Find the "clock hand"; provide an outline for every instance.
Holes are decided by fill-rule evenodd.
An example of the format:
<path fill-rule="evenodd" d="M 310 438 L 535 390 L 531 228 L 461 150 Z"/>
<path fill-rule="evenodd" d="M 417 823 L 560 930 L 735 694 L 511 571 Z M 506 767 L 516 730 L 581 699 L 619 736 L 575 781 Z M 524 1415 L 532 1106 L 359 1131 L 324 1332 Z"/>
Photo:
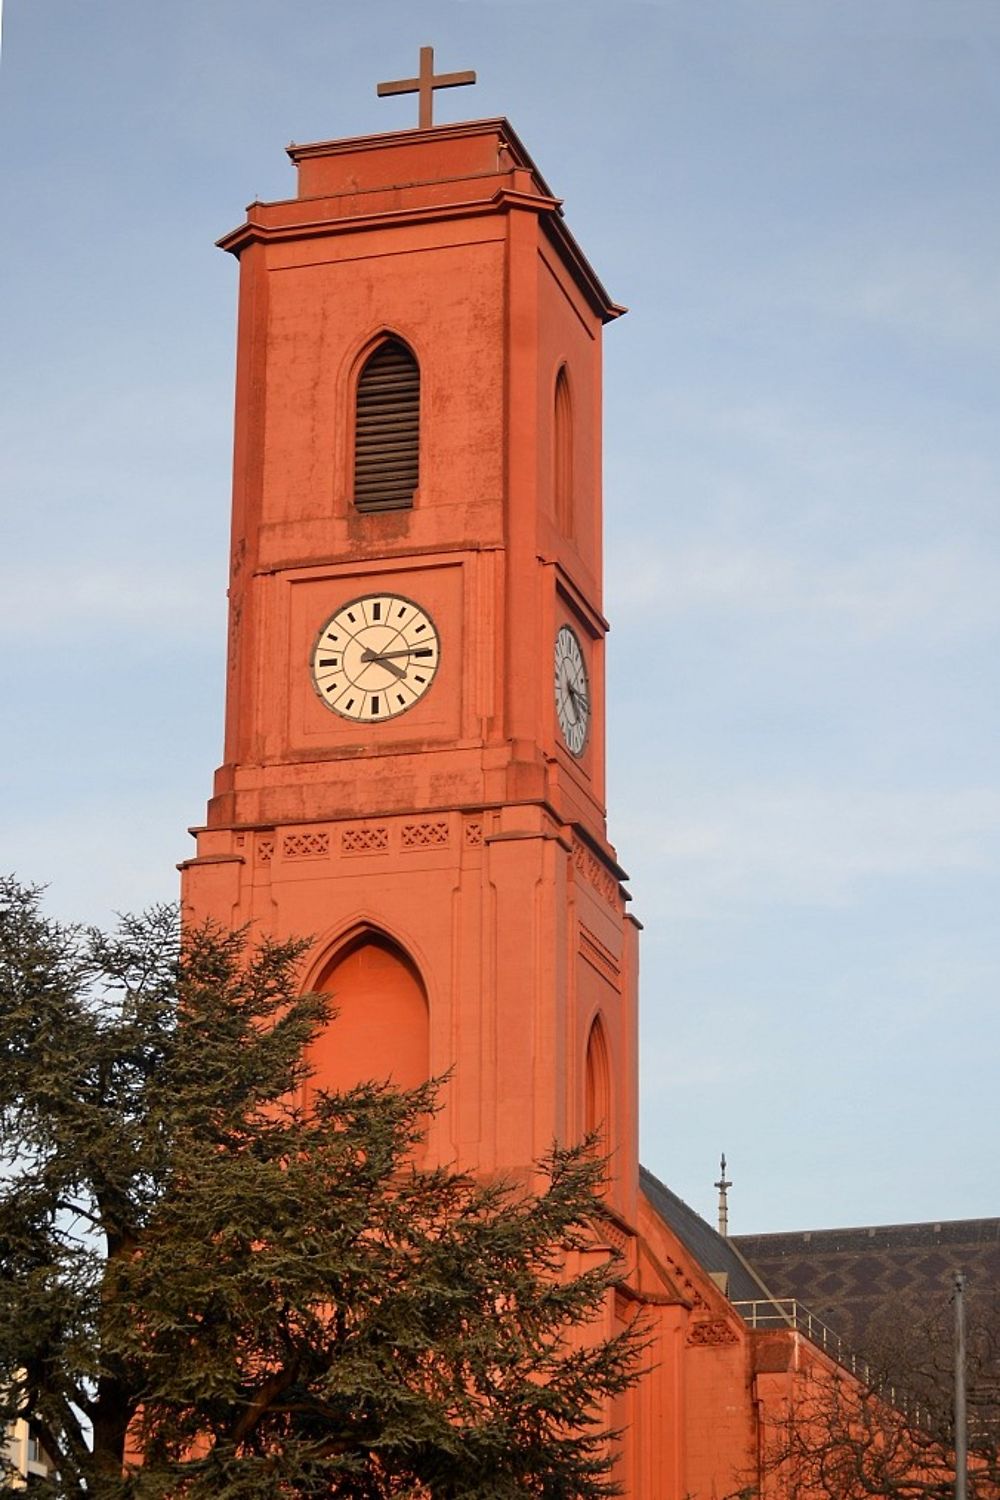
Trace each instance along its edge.
<path fill-rule="evenodd" d="M 403 649 L 381 652 L 377 652 L 372 648 L 366 648 L 362 655 L 362 661 L 383 661 L 389 658 L 408 656 L 421 657 L 433 655 L 433 647 L 411 647 Z"/>
<path fill-rule="evenodd" d="M 588 710 L 589 704 L 586 695 L 576 688 L 571 684 L 567 684 L 570 692 L 575 702 L 582 706 L 584 713 Z"/>
<path fill-rule="evenodd" d="M 579 723 L 579 717 L 573 700 L 575 696 L 573 688 L 567 683 L 566 685 L 570 695 L 566 702 L 572 713 L 574 723 Z"/>
<path fill-rule="evenodd" d="M 405 670 L 401 669 L 395 662 L 387 660 L 381 655 L 367 648 L 362 654 L 362 663 L 383 665 L 389 672 L 399 679 L 404 679 L 406 675 Z M 402 655 L 407 653 L 389 653 Z"/>

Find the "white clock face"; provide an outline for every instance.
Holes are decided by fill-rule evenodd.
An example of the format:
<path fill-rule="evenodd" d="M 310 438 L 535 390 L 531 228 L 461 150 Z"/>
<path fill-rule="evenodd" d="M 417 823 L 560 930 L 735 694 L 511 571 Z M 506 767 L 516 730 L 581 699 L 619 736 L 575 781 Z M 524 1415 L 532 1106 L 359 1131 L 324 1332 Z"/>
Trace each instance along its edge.
<path fill-rule="evenodd" d="M 428 613 L 409 599 L 381 592 L 356 598 L 341 606 L 320 630 L 312 655 L 312 676 L 317 693 L 329 709 L 346 719 L 368 723 L 390 719 L 412 708 L 430 688 L 439 665 L 440 649 L 436 630 Z"/>
<path fill-rule="evenodd" d="M 590 718 L 589 684 L 582 649 L 574 631 L 564 624 L 557 632 L 555 647 L 555 697 L 558 722 L 566 745 L 575 756 L 581 756 L 586 743 Z"/>

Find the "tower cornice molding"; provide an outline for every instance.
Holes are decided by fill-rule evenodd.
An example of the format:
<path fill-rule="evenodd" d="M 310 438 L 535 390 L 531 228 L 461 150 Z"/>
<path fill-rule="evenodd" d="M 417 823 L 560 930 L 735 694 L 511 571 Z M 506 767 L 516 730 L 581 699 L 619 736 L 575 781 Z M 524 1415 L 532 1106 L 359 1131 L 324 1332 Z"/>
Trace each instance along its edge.
<path fill-rule="evenodd" d="M 560 200 L 542 198 L 530 193 L 509 189 L 501 189 L 491 195 L 476 199 L 457 199 L 450 202 L 310 219 L 298 219 L 285 223 L 266 224 L 253 217 L 215 242 L 219 248 L 237 255 L 251 242 L 275 242 L 326 237 L 461 218 L 477 217 L 498 212 L 507 207 L 527 208 L 542 213 L 558 211 Z M 308 199 L 290 199 L 251 204 L 247 211 L 279 209 L 311 203 L 330 202 L 334 195 L 321 195 Z M 355 198 L 358 194 L 336 195 Z"/>
<path fill-rule="evenodd" d="M 510 158 L 510 165 L 529 170 L 546 196 L 552 196 L 548 185 L 512 124 L 505 116 L 498 116 L 468 121 L 439 124 L 425 129 L 419 127 L 340 138 L 310 143 L 290 143 L 285 150 L 296 166 L 304 161 L 395 148 L 428 147 L 436 151 L 449 142 L 477 137 L 497 136 L 498 148 Z"/>
<path fill-rule="evenodd" d="M 561 199 L 506 187 L 479 199 L 459 199 L 443 203 L 268 224 L 255 211 L 285 208 L 295 205 L 331 201 L 331 195 L 307 199 L 288 199 L 248 205 L 248 220 L 215 241 L 217 247 L 238 257 L 251 244 L 289 242 L 502 214 L 520 210 L 536 213 L 596 314 L 607 324 L 628 312 L 627 307 L 612 300 L 561 217 Z"/>
<path fill-rule="evenodd" d="M 238 256 L 249 245 L 407 227 L 462 218 L 526 211 L 537 215 L 545 232 L 594 311 L 607 324 L 627 310 L 612 300 L 566 225 L 561 200 L 553 194 L 508 120 L 497 118 L 289 146 L 287 152 L 301 173 L 298 197 L 249 204 L 247 221 L 216 241 L 221 249 Z M 498 182 L 494 192 L 480 192 L 435 203 L 432 195 L 444 186 L 461 183 Z M 397 200 L 385 208 L 359 211 L 357 200 L 379 195 Z M 308 204 L 344 205 L 345 213 L 311 211 Z M 398 200 L 430 193 L 433 200 L 407 204 Z M 352 158 L 358 161 L 358 173 L 349 170 Z M 385 157 L 381 172 L 377 168 L 379 152 Z"/>

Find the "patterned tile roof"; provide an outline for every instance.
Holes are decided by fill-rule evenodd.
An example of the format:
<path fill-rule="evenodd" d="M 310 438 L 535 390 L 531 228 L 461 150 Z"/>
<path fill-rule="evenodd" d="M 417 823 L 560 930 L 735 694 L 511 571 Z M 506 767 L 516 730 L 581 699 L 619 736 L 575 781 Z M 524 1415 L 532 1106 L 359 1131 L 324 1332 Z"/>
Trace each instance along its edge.
<path fill-rule="evenodd" d="M 993 1299 L 1000 1288 L 1000 1218 L 733 1236 L 732 1241 L 777 1298 L 797 1298 L 859 1353 L 866 1353 L 879 1325 L 898 1316 L 910 1317 L 946 1308 L 956 1269 L 966 1273 L 970 1310 Z"/>

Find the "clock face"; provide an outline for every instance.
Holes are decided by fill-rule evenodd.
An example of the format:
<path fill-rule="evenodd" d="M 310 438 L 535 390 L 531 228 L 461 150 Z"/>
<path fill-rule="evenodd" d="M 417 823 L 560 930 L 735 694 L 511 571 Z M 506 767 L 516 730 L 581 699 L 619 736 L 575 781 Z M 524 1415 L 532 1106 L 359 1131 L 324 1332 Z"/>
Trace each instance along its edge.
<path fill-rule="evenodd" d="M 582 650 L 576 635 L 570 627 L 564 625 L 557 632 L 555 647 L 555 697 L 558 722 L 566 745 L 575 756 L 581 756 L 586 743 L 590 717 L 589 683 Z"/>
<path fill-rule="evenodd" d="M 394 594 L 380 593 L 355 598 L 339 608 L 320 630 L 312 655 L 312 675 L 317 694 L 330 710 L 347 719 L 367 723 L 385 720 L 403 713 L 420 701 L 431 686 L 439 664 L 440 650 L 436 629 L 428 613 L 412 601 Z"/>

